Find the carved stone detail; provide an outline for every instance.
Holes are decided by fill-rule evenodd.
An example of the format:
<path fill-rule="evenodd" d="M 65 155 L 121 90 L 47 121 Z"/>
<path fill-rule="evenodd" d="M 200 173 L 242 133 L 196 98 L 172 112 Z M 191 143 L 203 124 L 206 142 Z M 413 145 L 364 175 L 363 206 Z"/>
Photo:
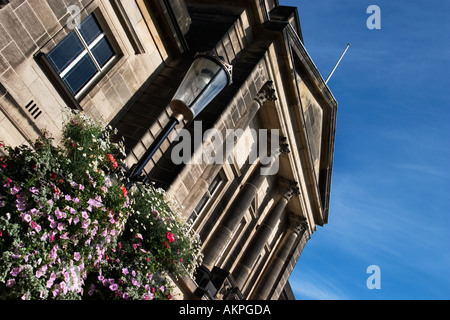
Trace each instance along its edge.
<path fill-rule="evenodd" d="M 287 142 L 287 137 L 281 136 L 280 135 L 279 142 L 279 149 L 280 153 L 282 153 L 286 154 L 290 153 L 289 146 L 289 144 Z"/>
<path fill-rule="evenodd" d="M 279 185 L 283 194 L 283 198 L 284 196 L 288 201 L 294 196 L 296 196 L 300 194 L 300 190 L 298 186 L 298 182 L 289 180 L 281 177 L 278 177 Z"/>
<path fill-rule="evenodd" d="M 263 105 L 268 101 L 273 101 L 277 100 L 275 93 L 275 91 L 273 88 L 273 81 L 269 80 L 262 87 L 254 99 L 262 106 Z"/>
<path fill-rule="evenodd" d="M 298 235 L 303 233 L 303 232 L 307 230 L 308 226 L 307 219 L 299 216 L 291 212 L 288 214 L 289 224 L 289 229 L 291 230 Z"/>

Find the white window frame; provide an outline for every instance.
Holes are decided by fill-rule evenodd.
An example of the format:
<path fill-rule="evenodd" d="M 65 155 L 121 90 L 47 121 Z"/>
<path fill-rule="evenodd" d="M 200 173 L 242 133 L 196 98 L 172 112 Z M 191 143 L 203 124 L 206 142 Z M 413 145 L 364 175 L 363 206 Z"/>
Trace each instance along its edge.
<path fill-rule="evenodd" d="M 57 74 L 62 78 L 69 72 L 74 68 L 77 63 L 87 55 L 89 55 L 94 64 L 98 71 L 74 94 L 75 99 L 80 99 L 87 91 L 91 89 L 92 83 L 96 81 L 105 74 L 105 70 L 108 70 L 112 64 L 114 64 L 118 56 L 118 52 L 117 47 L 110 39 L 109 35 L 100 19 L 96 15 L 95 13 L 91 13 L 91 14 L 101 29 L 101 33 L 96 37 L 92 43 L 88 45 L 79 30 L 79 26 L 75 27 L 73 30 L 78 38 L 81 42 L 84 48 L 84 50 L 67 66 L 60 72 Z M 113 54 L 103 66 L 103 67 L 99 65 L 92 52 L 92 48 L 97 44 L 106 37 L 106 40 L 110 46 L 113 52 Z M 90 16 L 88 15 L 85 19 L 86 19 Z"/>

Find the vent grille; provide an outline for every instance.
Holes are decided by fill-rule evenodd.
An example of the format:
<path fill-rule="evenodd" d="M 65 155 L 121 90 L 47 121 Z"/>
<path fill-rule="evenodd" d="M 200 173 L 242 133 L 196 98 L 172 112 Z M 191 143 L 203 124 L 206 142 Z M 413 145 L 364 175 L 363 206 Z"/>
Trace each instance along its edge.
<path fill-rule="evenodd" d="M 35 120 L 41 115 L 42 111 L 37 107 L 36 103 L 32 100 L 25 106 L 25 108 L 31 115 Z"/>

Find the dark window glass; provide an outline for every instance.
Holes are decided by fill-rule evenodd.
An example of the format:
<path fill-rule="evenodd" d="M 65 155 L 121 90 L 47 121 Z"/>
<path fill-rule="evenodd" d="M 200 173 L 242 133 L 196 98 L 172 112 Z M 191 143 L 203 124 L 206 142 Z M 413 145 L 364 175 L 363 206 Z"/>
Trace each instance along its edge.
<path fill-rule="evenodd" d="M 76 94 L 96 73 L 98 71 L 94 63 L 88 54 L 86 54 L 63 78 L 63 80 L 67 85 L 72 93 Z"/>
<path fill-rule="evenodd" d="M 102 32 L 102 31 L 99 25 L 95 19 L 93 15 L 90 15 L 80 23 L 79 29 L 78 29 L 83 38 L 87 44 L 88 45 L 90 45 Z"/>
<path fill-rule="evenodd" d="M 75 32 L 74 30 L 68 35 L 53 49 L 48 53 L 48 57 L 50 61 L 53 65 L 58 73 L 60 73 L 72 63 L 85 49 L 82 43 Z"/>
<path fill-rule="evenodd" d="M 71 32 L 47 54 L 48 59 L 68 87 L 72 94 L 77 94 L 89 81 L 95 74 L 99 73 L 106 64 L 115 54 L 114 50 L 109 42 L 95 17 L 91 14 L 83 20 L 77 28 Z"/>
<path fill-rule="evenodd" d="M 91 50 L 91 51 L 93 55 L 100 67 L 103 67 L 106 63 L 114 54 L 114 52 L 112 48 L 106 38 L 103 37 Z"/>

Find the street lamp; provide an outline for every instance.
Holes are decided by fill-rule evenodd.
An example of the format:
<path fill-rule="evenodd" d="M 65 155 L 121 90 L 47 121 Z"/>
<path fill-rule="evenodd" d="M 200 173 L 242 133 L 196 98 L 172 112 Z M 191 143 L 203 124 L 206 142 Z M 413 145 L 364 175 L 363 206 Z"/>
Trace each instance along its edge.
<path fill-rule="evenodd" d="M 170 133 L 183 119 L 188 120 L 194 119 L 213 99 L 221 90 L 232 83 L 232 66 L 224 62 L 224 60 L 210 51 L 205 53 L 197 53 L 194 60 L 177 90 L 169 105 L 173 113 L 167 124 L 136 164 L 132 166 L 129 172 L 129 181 L 126 187 L 129 189 L 134 182 L 140 180 L 143 169 Z"/>

